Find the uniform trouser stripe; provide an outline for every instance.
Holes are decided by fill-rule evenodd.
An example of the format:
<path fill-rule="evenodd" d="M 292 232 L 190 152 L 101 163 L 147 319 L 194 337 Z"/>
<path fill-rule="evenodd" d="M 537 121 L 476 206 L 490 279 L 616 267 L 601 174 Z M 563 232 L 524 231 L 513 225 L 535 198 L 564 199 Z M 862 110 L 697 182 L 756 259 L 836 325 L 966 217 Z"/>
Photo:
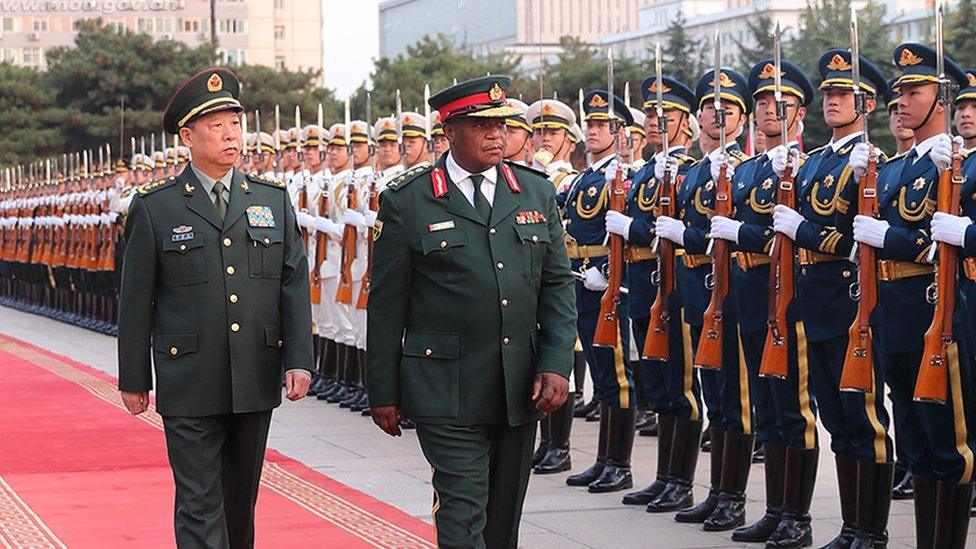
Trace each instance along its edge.
<path fill-rule="evenodd" d="M 436 476 L 436 469 L 432 467 L 431 470 L 431 485 L 433 489 L 433 493 L 434 499 L 432 507 L 432 512 L 431 523 L 434 530 L 435 539 L 437 539 L 437 512 L 440 510 L 441 504 L 440 496 L 435 484 L 434 479 Z"/>
<path fill-rule="evenodd" d="M 816 419 L 811 407 L 810 399 L 809 380 L 808 348 L 804 325 L 802 321 L 795 322 L 798 369 L 798 384 L 800 412 L 806 422 L 806 428 L 804 432 L 804 448 L 809 449 L 817 447 Z"/>
<path fill-rule="evenodd" d="M 690 419 L 697 422 L 700 418 L 700 407 L 696 396 L 693 390 L 694 376 L 693 355 L 691 331 L 691 326 L 684 320 L 684 312 L 682 309 L 681 316 L 681 324 L 683 351 L 684 383 L 683 389 L 684 395 L 691 407 L 691 412 Z"/>
<path fill-rule="evenodd" d="M 750 395 L 750 390 L 749 373 L 742 342 L 741 333 L 737 326 L 738 364 L 739 396 L 743 434 L 747 435 L 752 434 L 752 409 Z"/>
<path fill-rule="evenodd" d="M 866 416 L 875 434 L 874 439 L 874 443 L 875 463 L 886 463 L 889 461 L 888 450 L 888 437 L 886 428 L 879 419 L 876 406 L 879 404 L 878 399 L 880 395 L 880 406 L 884 405 L 883 383 L 879 383 L 878 375 L 873 375 L 873 382 L 874 380 L 872 391 L 864 394 L 864 406 Z"/>
<path fill-rule="evenodd" d="M 614 362 L 615 374 L 619 388 L 618 395 L 619 402 L 621 410 L 630 408 L 629 395 L 630 397 L 630 386 L 627 374 L 625 361 L 626 359 L 623 354 L 624 346 L 618 329 L 617 338 L 617 342 L 614 351 Z"/>
<path fill-rule="evenodd" d="M 959 481 L 960 485 L 969 483 L 972 479 L 974 460 L 973 452 L 968 443 L 968 434 L 966 424 L 967 419 L 963 399 L 958 350 L 958 343 L 952 343 L 947 350 L 948 360 L 950 389 L 952 393 L 952 400 L 956 450 L 962 456 L 964 463 L 963 471 Z"/>

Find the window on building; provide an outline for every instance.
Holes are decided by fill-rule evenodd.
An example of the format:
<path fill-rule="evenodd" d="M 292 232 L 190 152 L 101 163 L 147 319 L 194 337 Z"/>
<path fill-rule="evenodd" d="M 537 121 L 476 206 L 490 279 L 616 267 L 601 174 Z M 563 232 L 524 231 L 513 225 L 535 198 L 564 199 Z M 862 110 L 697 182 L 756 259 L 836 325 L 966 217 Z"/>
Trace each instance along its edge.
<path fill-rule="evenodd" d="M 275 40 L 281 40 L 285 39 L 285 27 L 282 25 L 276 25 L 274 28 Z"/>
<path fill-rule="evenodd" d="M 14 64 L 19 61 L 18 56 L 18 50 L 11 48 L 2 48 L 0 51 L 0 63 L 9 63 Z"/>
<path fill-rule="evenodd" d="M 43 52 L 42 48 L 36 47 L 26 48 L 23 51 L 23 63 L 25 66 L 36 67 L 40 67 L 43 59 Z"/>
<path fill-rule="evenodd" d="M 275 68 L 278 70 L 284 70 L 286 65 L 285 66 L 286 61 L 284 56 L 276 56 L 275 59 Z"/>
<path fill-rule="evenodd" d="M 136 28 L 137 32 L 146 32 L 144 33 L 152 32 L 152 20 L 148 18 L 143 18 L 141 17 L 137 19 L 137 23 Z"/>
<path fill-rule="evenodd" d="M 14 26 L 14 18 L 10 17 L 4 17 L 0 19 L 0 31 L 7 32 L 13 32 L 15 27 Z"/>
<path fill-rule="evenodd" d="M 32 30 L 35 32 L 44 32 L 48 31 L 48 26 L 49 24 L 47 19 L 34 19 L 32 23 Z"/>
<path fill-rule="evenodd" d="M 285 0 L 274 0 L 274 5 L 275 9 L 281 10 L 284 9 L 285 5 Z"/>

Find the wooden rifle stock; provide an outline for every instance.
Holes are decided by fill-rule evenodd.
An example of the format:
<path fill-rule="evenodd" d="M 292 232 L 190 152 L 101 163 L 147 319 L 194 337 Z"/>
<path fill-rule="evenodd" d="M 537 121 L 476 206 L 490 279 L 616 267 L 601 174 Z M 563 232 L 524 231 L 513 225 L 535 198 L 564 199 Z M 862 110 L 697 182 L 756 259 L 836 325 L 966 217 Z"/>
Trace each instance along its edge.
<path fill-rule="evenodd" d="M 948 384 L 949 348 L 954 341 L 952 330 L 952 318 L 955 307 L 957 284 L 958 258 L 958 248 L 945 243 L 938 243 L 938 263 L 935 280 L 936 302 L 932 321 L 924 336 L 924 348 L 914 393 L 914 401 L 943 404 L 947 403 Z M 958 216 L 961 190 L 963 180 L 961 172 L 961 157 L 957 144 L 953 144 L 953 151 L 951 169 L 940 173 L 937 204 L 937 210 Z"/>
<path fill-rule="evenodd" d="M 641 355 L 643 359 L 668 360 L 668 345 L 670 313 L 669 308 L 669 300 L 675 289 L 675 255 L 674 244 L 669 240 L 658 237 L 658 267 L 657 271 L 658 285 L 656 296 L 650 310 L 649 326 Z M 673 217 L 675 213 L 675 188 L 669 171 L 665 169 L 665 174 L 660 182 L 658 195 L 659 215 Z"/>
<path fill-rule="evenodd" d="M 850 392 L 871 393 L 874 388 L 873 365 L 873 349 L 870 316 L 876 307 L 878 299 L 878 282 L 875 247 L 862 244 L 857 249 L 858 265 L 858 276 L 857 283 L 858 308 L 856 316 L 849 329 L 849 340 L 839 385 L 841 391 Z M 871 153 L 865 174 L 859 182 L 858 214 L 874 217 L 878 212 L 877 183 L 877 157 Z"/>
<path fill-rule="evenodd" d="M 703 316 L 703 327 L 694 361 L 695 366 L 710 369 L 722 369 L 722 351 L 724 340 L 723 304 L 729 292 L 730 286 L 730 263 L 731 259 L 729 241 L 722 239 L 712 239 L 712 291 L 709 304 Z M 732 213 L 732 193 L 731 184 L 727 176 L 727 167 L 723 164 L 715 192 L 715 215 L 730 217 Z"/>
<path fill-rule="evenodd" d="M 342 264 L 336 298 L 337 303 L 352 304 L 352 290 L 353 284 L 352 265 L 356 258 L 356 243 L 357 237 L 356 228 L 351 225 L 345 225 L 342 244 Z M 347 209 L 357 210 L 358 206 L 358 189 L 352 177 L 347 186 Z"/>
<path fill-rule="evenodd" d="M 316 233 L 315 260 L 311 274 L 310 285 L 311 302 L 317 304 L 321 303 L 321 267 L 326 258 L 328 235 L 320 231 Z M 318 211 L 320 215 L 328 211 L 328 185 L 325 185 L 319 198 Z"/>
<path fill-rule="evenodd" d="M 361 281 L 359 295 L 357 301 L 357 309 L 365 310 L 367 307 L 370 288 L 373 247 L 373 243 L 372 234 L 367 235 L 367 267 Z M 369 198 L 368 207 L 370 211 L 377 212 L 379 207 L 378 191 L 375 174 L 371 179 L 369 190 Z"/>
<path fill-rule="evenodd" d="M 619 322 L 618 309 L 621 299 L 623 278 L 622 273 L 624 265 L 623 256 L 623 237 L 615 234 L 610 234 L 609 275 L 609 284 L 601 299 L 601 304 L 592 344 L 597 347 L 616 347 L 618 338 Z M 610 200 L 609 209 L 622 213 L 625 207 L 626 193 L 623 177 L 623 167 L 618 167 L 615 177 L 610 190 Z"/>
<path fill-rule="evenodd" d="M 788 336 L 787 311 L 794 294 L 794 242 L 785 235 L 776 233 L 770 267 L 768 330 L 759 372 L 759 376 L 786 379 L 788 370 Z M 795 188 L 793 170 L 793 155 L 788 153 L 786 169 L 780 180 L 777 192 L 777 203 L 795 209 Z"/>
<path fill-rule="evenodd" d="M 297 211 L 307 213 L 308 211 L 308 204 L 307 187 L 310 181 L 304 181 L 304 185 L 299 191 L 297 202 Z M 301 229 L 301 237 L 306 250 L 308 249 L 309 241 L 309 232 L 307 228 L 303 227 Z"/>

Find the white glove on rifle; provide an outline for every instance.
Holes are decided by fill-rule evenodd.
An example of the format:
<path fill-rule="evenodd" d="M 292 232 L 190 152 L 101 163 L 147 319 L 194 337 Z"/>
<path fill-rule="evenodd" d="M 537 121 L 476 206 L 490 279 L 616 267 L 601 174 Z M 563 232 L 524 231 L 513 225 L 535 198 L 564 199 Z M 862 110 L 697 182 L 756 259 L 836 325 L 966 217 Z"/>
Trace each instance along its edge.
<path fill-rule="evenodd" d="M 347 225 L 353 226 L 360 230 L 364 229 L 366 226 L 364 215 L 355 210 L 347 209 L 344 213 L 343 218 L 343 222 Z"/>
<path fill-rule="evenodd" d="M 779 145 L 766 152 L 771 162 L 772 168 L 777 177 L 783 177 L 785 172 L 788 158 L 792 153 L 793 157 L 792 175 L 795 177 L 799 167 L 799 155 L 798 151 L 789 148 L 783 145 Z"/>
<path fill-rule="evenodd" d="M 967 229 L 973 222 L 969 217 L 952 215 L 944 212 L 935 212 L 931 224 L 931 238 L 936 241 L 959 247 L 963 246 Z"/>
<path fill-rule="evenodd" d="M 707 155 L 710 162 L 710 173 L 712 181 L 716 182 L 719 180 L 720 170 L 723 164 L 726 166 L 726 177 L 730 182 L 734 172 L 734 167 L 732 159 L 722 149 L 716 149 Z"/>
<path fill-rule="evenodd" d="M 364 215 L 365 223 L 367 227 L 373 227 L 377 219 L 378 213 L 371 210 L 367 210 Z"/>
<path fill-rule="evenodd" d="M 951 138 L 946 134 L 938 134 L 935 138 L 929 154 L 931 159 L 940 171 L 945 171 L 951 168 L 953 143 L 957 143 L 961 149 L 963 146 L 963 137 L 958 135 Z"/>
<path fill-rule="evenodd" d="M 601 292 L 607 289 L 609 285 L 609 283 L 607 279 L 599 269 L 595 267 L 590 267 L 584 271 L 584 279 L 583 284 L 586 289 L 597 292 Z"/>
<path fill-rule="evenodd" d="M 891 225 L 886 221 L 863 215 L 856 215 L 853 224 L 853 236 L 856 241 L 866 244 L 879 249 L 884 247 L 885 234 Z"/>
<path fill-rule="evenodd" d="M 712 217 L 709 237 L 732 241 L 737 243 L 739 230 L 744 223 L 727 217 L 717 215 Z"/>
<path fill-rule="evenodd" d="M 609 163 L 605 172 L 605 180 L 611 183 L 616 179 L 616 175 L 618 170 L 623 170 L 622 176 L 626 179 L 627 171 L 630 167 L 627 165 L 622 163 L 618 163 L 616 158 Z"/>
<path fill-rule="evenodd" d="M 316 217 L 313 224 L 314 228 L 318 231 L 335 238 L 341 238 L 343 233 L 342 226 L 339 225 L 324 217 Z"/>
<path fill-rule="evenodd" d="M 312 216 L 305 212 L 299 211 L 296 214 L 296 220 L 298 225 L 303 228 L 307 229 L 312 228 L 313 220 Z"/>
<path fill-rule="evenodd" d="M 659 181 L 663 180 L 666 172 L 670 172 L 670 181 L 674 182 L 676 179 L 678 171 L 678 163 L 674 157 L 661 153 L 657 153 L 654 157 L 655 162 L 654 173 L 655 178 Z"/>
<path fill-rule="evenodd" d="M 853 174 L 858 180 L 866 173 L 871 145 L 863 143 L 858 143 L 853 148 L 849 156 L 849 165 L 851 166 Z M 874 151 L 876 159 L 880 156 L 881 150 L 875 147 Z"/>
<path fill-rule="evenodd" d="M 632 218 L 614 210 L 611 210 L 606 213 L 605 224 L 607 232 L 628 238 L 630 228 L 633 218 Z"/>
<path fill-rule="evenodd" d="M 684 244 L 684 232 L 685 228 L 682 222 L 671 217 L 665 216 L 661 216 L 656 219 L 655 226 L 655 232 L 659 237 L 667 239 L 680 245 Z"/>
<path fill-rule="evenodd" d="M 804 220 L 803 216 L 793 209 L 786 206 L 778 204 L 774 206 L 773 217 L 773 229 L 787 236 L 792 240 L 795 240 L 798 229 Z"/>

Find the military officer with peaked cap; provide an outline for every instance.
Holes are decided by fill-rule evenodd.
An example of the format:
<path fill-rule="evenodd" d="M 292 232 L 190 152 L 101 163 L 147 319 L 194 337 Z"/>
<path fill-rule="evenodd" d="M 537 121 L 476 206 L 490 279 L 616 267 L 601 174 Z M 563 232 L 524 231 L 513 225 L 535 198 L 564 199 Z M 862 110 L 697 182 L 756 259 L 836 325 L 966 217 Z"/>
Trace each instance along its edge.
<path fill-rule="evenodd" d="M 519 112 L 504 102 L 509 77 L 487 76 L 457 84 L 432 96 L 429 104 L 440 112 L 452 148 L 431 167 L 415 169 L 396 177 L 382 194 L 379 216 L 373 228 L 374 256 L 369 312 L 367 385 L 373 419 L 388 434 L 399 436 L 399 419 L 405 414 L 416 422 L 421 447 L 433 470 L 434 506 L 432 515 L 440 547 L 516 548 L 518 541 L 519 521 L 528 482 L 537 420 L 566 401 L 574 338 L 573 285 L 552 184 L 540 173 L 502 160 L 505 138 L 505 118 Z"/>
<path fill-rule="evenodd" d="M 175 520 L 176 542 L 179 547 L 252 547 L 254 543 L 254 510 L 272 410 L 280 404 L 283 369 L 288 399 L 303 398 L 310 380 L 313 361 L 308 267 L 291 203 L 283 183 L 239 172 L 233 168 L 241 149 L 239 81 L 229 69 L 213 68 L 196 73 L 176 89 L 164 114 L 164 130 L 178 135 L 192 151 L 193 163 L 178 176 L 141 186 L 129 209 L 121 287 L 119 346 L 119 385 L 126 408 L 135 415 L 147 411 L 155 364 L 156 408 L 163 418 L 168 453 L 176 485 Z"/>

